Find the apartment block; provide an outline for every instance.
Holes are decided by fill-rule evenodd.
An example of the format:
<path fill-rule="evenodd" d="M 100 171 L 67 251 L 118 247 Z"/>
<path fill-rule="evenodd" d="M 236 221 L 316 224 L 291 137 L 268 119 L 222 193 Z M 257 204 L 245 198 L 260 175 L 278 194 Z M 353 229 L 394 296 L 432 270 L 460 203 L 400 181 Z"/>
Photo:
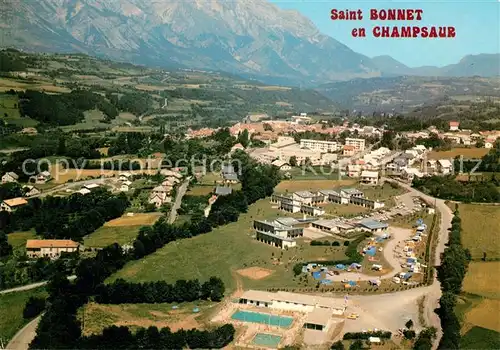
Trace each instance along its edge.
<path fill-rule="evenodd" d="M 303 139 L 301 140 L 300 141 L 300 147 L 327 153 L 328 152 L 337 152 L 340 148 L 340 144 L 339 146 L 338 142 L 332 141 L 313 140 L 307 139 Z"/>
<path fill-rule="evenodd" d="M 363 151 L 365 148 L 365 139 L 350 138 L 346 138 L 345 143 L 346 146 L 350 146 L 354 147 L 357 151 Z"/>

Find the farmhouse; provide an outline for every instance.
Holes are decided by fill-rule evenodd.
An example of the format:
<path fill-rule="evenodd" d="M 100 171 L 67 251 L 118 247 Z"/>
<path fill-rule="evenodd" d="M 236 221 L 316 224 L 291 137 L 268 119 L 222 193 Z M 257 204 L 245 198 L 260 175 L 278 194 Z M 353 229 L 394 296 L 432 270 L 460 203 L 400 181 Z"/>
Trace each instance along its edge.
<path fill-rule="evenodd" d="M 79 244 L 71 240 L 59 240 L 55 239 L 43 240 L 27 240 L 26 245 L 26 252 L 29 258 L 35 258 L 48 257 L 54 259 L 59 258 L 62 252 L 75 252 L 79 249 Z"/>
<path fill-rule="evenodd" d="M 362 230 L 367 231 L 373 233 L 381 232 L 387 229 L 389 225 L 386 223 L 370 219 L 366 219 L 359 222 L 358 225 Z"/>
<path fill-rule="evenodd" d="M 243 293 L 239 299 L 239 303 L 255 306 L 290 311 L 295 311 L 307 313 L 313 312 L 317 309 L 329 311 L 328 312 L 330 316 L 334 315 L 339 316 L 343 315 L 346 309 L 345 305 L 331 298 L 280 291 L 275 293 L 254 290 L 250 290 Z M 309 321 L 312 321 L 312 324 L 316 324 L 316 322 L 324 322 L 324 314 L 315 313 Z"/>
<path fill-rule="evenodd" d="M 16 173 L 12 172 L 6 172 L 2 177 L 2 183 L 3 183 L 18 182 L 16 181 L 20 178 L 19 177 Z"/>
<path fill-rule="evenodd" d="M 35 187 L 31 185 L 26 185 L 22 187 L 25 192 L 24 196 L 27 197 L 36 196 L 34 195 L 38 195 L 42 192 L 40 190 Z"/>
<path fill-rule="evenodd" d="M 274 166 L 278 167 L 280 170 L 285 171 L 291 170 L 291 166 L 286 162 L 281 160 L 276 160 L 271 163 Z"/>
<path fill-rule="evenodd" d="M 368 185 L 377 185 L 379 181 L 379 175 L 377 171 L 363 171 L 361 174 L 360 183 Z"/>
<path fill-rule="evenodd" d="M 11 212 L 22 206 L 26 205 L 28 203 L 24 198 L 18 197 L 19 198 L 15 198 L 3 200 L 0 206 L 1 211 L 4 211 Z"/>
<path fill-rule="evenodd" d="M 268 244 L 274 246 L 284 249 L 290 247 L 295 247 L 296 243 L 295 238 L 303 236 L 303 228 L 284 225 L 277 221 L 268 221 L 254 220 L 254 228 L 256 231 L 256 238 L 260 241 Z"/>

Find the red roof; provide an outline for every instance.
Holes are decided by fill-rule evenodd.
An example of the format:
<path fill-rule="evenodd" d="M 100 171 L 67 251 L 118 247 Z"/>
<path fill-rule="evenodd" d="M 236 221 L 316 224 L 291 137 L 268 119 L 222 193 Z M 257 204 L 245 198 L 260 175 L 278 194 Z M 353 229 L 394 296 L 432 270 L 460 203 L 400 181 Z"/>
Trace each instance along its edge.
<path fill-rule="evenodd" d="M 451 126 L 459 126 L 460 123 L 456 121 L 450 121 L 449 124 Z"/>

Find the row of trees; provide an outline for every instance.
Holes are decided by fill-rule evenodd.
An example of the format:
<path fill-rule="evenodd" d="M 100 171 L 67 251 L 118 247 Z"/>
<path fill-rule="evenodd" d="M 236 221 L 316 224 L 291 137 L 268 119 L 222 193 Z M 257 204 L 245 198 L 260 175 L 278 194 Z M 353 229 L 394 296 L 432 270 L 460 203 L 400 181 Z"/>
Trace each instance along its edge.
<path fill-rule="evenodd" d="M 0 212 L 0 230 L 11 232 L 18 230 L 28 230 L 34 227 L 37 233 L 45 238 L 49 238 L 81 240 L 83 236 L 93 232 L 107 221 L 122 216 L 129 204 L 126 194 L 111 195 L 105 188 L 99 188 L 86 195 L 76 193 L 66 197 L 56 197 L 48 196 L 43 201 L 39 198 L 31 198 L 27 205 L 21 207 L 12 213 L 4 211 Z"/>
<path fill-rule="evenodd" d="M 468 182 L 456 181 L 455 177 L 451 175 L 449 176 L 431 176 L 419 178 L 415 177 L 413 181 L 412 186 L 425 193 L 431 196 L 444 199 L 459 201 L 467 203 L 474 202 L 478 202 L 491 203 L 500 201 L 500 193 L 493 182 Z"/>
<path fill-rule="evenodd" d="M 201 284 L 197 279 L 193 280 L 177 280 L 174 285 L 169 284 L 164 281 L 139 283 L 132 283 L 119 279 L 112 283 L 100 285 L 96 291 L 96 296 L 95 300 L 99 303 L 111 304 L 132 303 L 157 303 L 190 302 L 198 300 L 211 300 L 217 302 L 223 299 L 225 288 L 223 281 L 216 277 L 211 277 L 209 280 Z"/>
<path fill-rule="evenodd" d="M 461 240 L 461 220 L 457 209 L 452 220 L 452 224 L 449 235 L 448 245 L 443 254 L 441 264 L 437 269 L 438 275 L 438 279 L 441 285 L 442 295 L 439 302 L 440 306 L 436 311 L 440 318 L 443 335 L 439 344 L 439 349 L 460 349 L 460 330 L 461 328 L 459 320 L 454 311 L 456 304 L 457 295 L 461 292 L 462 284 L 468 269 L 468 265 L 471 259 L 470 252 L 462 247 Z"/>

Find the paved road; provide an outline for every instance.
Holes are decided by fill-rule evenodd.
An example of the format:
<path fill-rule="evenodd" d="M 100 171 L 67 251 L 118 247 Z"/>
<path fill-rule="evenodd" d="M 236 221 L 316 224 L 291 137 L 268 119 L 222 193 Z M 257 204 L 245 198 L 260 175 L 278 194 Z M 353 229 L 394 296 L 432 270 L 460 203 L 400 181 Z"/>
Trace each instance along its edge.
<path fill-rule="evenodd" d="M 53 194 L 57 192 L 63 191 L 67 189 L 71 189 L 77 187 L 79 188 L 85 185 L 91 184 L 94 183 L 98 183 L 104 179 L 91 179 L 89 180 L 85 180 L 68 183 L 65 183 L 57 186 L 49 190 L 42 192 L 41 194 L 29 197 L 30 198 L 40 197 L 44 197 Z M 105 178 L 108 179 L 112 179 L 112 177 L 108 177 L 110 178 Z"/>
<path fill-rule="evenodd" d="M 16 334 L 7 345 L 6 349 L 11 350 L 27 350 L 29 347 L 29 345 L 36 335 L 36 330 L 41 318 L 43 314 L 36 318 L 31 321 L 20 330 Z"/>
<path fill-rule="evenodd" d="M 446 205 L 444 200 L 434 198 L 414 189 L 410 185 L 391 179 L 385 179 L 385 181 L 396 182 L 401 186 L 409 191 L 415 196 L 419 197 L 431 203 L 435 203 L 436 210 L 441 214 L 439 232 L 434 265 L 438 267 L 441 263 L 441 255 L 444 251 L 446 243 L 448 242 L 449 230 L 451 227 L 451 221 L 453 217 L 453 214 L 450 208 Z M 433 311 L 439 306 L 439 300 L 441 296 L 441 287 L 436 274 L 434 272 L 433 283 L 428 288 L 426 295 L 424 306 L 424 316 L 427 324 L 433 326 L 438 330 L 436 340 L 433 348 L 436 349 L 442 336 L 442 331 L 439 318 Z"/>
<path fill-rule="evenodd" d="M 24 291 L 37 288 L 45 285 L 49 281 L 42 281 L 40 282 L 34 283 L 9 289 L 3 290 L 0 291 L 0 294 L 6 294 L 14 292 L 23 291 Z M 68 276 L 68 280 L 72 281 L 72 280 L 76 279 L 76 275 L 71 275 L 73 276 Z"/>
<path fill-rule="evenodd" d="M 177 190 L 176 197 L 173 205 L 171 209 L 168 223 L 173 223 L 175 220 L 177 215 L 177 211 L 180 207 L 182 202 L 182 199 L 186 192 L 190 181 L 192 177 L 188 177 Z"/>

